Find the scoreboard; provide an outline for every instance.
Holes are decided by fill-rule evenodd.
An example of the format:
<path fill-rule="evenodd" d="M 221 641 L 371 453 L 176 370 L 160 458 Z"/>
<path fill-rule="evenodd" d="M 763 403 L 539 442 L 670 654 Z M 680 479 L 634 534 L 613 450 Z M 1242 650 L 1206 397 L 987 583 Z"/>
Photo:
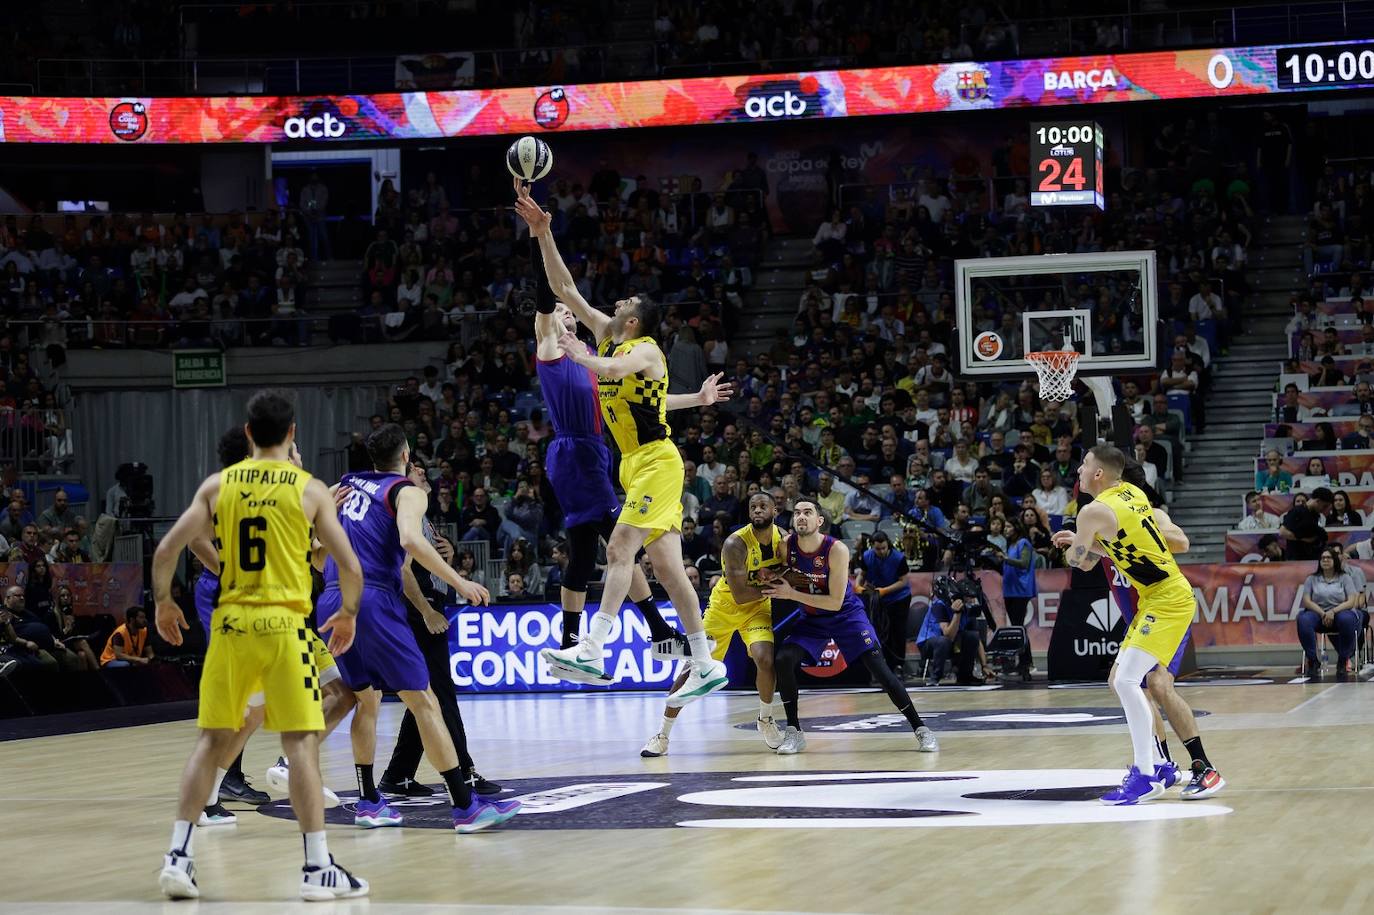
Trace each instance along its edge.
<path fill-rule="evenodd" d="M 1096 122 L 1088 120 L 1032 123 L 1029 148 L 1032 170 L 1030 206 L 1059 206 L 1094 205 L 1100 210 L 1106 210 L 1103 189 L 1103 131 Z"/>

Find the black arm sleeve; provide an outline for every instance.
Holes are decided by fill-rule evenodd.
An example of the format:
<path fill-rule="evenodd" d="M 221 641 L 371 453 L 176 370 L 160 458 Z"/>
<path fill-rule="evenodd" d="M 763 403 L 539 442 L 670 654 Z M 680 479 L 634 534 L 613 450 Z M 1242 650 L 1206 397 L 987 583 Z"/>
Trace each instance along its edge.
<path fill-rule="evenodd" d="M 541 314 L 552 314 L 556 303 L 551 289 L 548 282 L 540 245 L 537 238 L 530 237 L 531 255 L 531 265 L 534 270 L 536 306 L 537 312 Z"/>

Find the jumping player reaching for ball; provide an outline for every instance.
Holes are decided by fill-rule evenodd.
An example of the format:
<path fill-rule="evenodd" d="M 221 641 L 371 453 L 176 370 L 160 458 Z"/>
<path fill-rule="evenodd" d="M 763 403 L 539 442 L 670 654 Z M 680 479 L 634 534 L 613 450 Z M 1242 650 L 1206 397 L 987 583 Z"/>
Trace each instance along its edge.
<path fill-rule="evenodd" d="M 711 656 L 695 592 L 683 566 L 681 544 L 683 461 L 671 438 L 666 416 L 668 406 L 666 358 L 653 337 L 659 323 L 659 308 L 648 296 L 640 295 L 617 301 L 613 318 L 595 310 L 583 299 L 556 247 L 550 231 L 550 217 L 524 192 L 517 197 L 516 209 L 539 241 L 551 289 L 595 335 L 598 355 L 593 355 L 582 341 L 565 329 L 558 347 L 572 361 L 598 375 L 601 413 L 621 453 L 619 477 L 627 496 L 607 545 L 607 565 L 600 608 L 589 623 L 587 635 L 573 648 L 541 650 L 541 655 L 552 668 L 578 671 L 599 679 L 604 672 L 603 648 L 631 584 L 637 551 L 644 546 L 687 633 L 690 655 L 688 676 L 668 697 L 668 704 L 679 707 L 724 687 L 729 679 L 724 664 Z"/>
<path fill-rule="evenodd" d="M 772 602 L 762 589 L 784 562 L 784 534 L 775 524 L 776 506 L 770 493 L 760 492 L 751 496 L 748 505 L 750 522 L 727 537 L 721 547 L 722 575 L 713 586 L 704 618 L 705 633 L 714 640 L 713 657 L 723 659 L 734 635 L 738 633 L 756 667 L 756 683 L 760 703 L 756 726 L 769 749 L 777 750 L 782 745 L 783 735 L 774 718 L 772 706 L 775 683 Z M 640 752 L 641 757 L 652 758 L 667 755 L 670 734 L 681 708 L 665 707 L 662 724 Z M 674 687 L 686 676 L 683 671 Z"/>
<path fill-rule="evenodd" d="M 1154 701 L 1151 705 L 1154 742 L 1153 763 L 1155 777 L 1168 790 L 1179 782 L 1180 774 L 1169 753 L 1161 708 L 1168 714 L 1169 723 L 1191 756 L 1191 778 L 1181 795 L 1184 800 L 1199 800 L 1216 794 L 1225 787 L 1225 781 L 1212 765 L 1206 754 L 1193 711 L 1176 690 L 1175 681 L 1191 634 L 1186 632 L 1168 665 L 1160 665 L 1151 670 L 1142 685 Z M 1186 553 L 1190 546 L 1187 536 L 1159 505 L 1157 497 L 1147 483 L 1140 464 L 1129 458 L 1122 479 L 1142 491 L 1151 500 L 1156 526 L 1172 554 Z M 1129 630 L 1139 609 L 1139 596 L 1131 582 L 1116 567 L 1111 559 L 1103 557 L 1101 561 L 1118 607 Z M 1056 547 L 1066 548 L 1072 543 L 1073 531 L 1061 530 L 1051 537 Z M 1083 492 L 1083 499 L 1092 500 L 1092 495 Z"/>
<path fill-rule="evenodd" d="M 785 756 L 803 751 L 807 744 L 799 722 L 797 670 L 804 660 L 818 661 L 832 638 L 848 663 L 861 662 L 913 729 L 921 752 L 938 752 L 938 739 L 916 711 L 909 694 L 884 659 L 881 643 L 848 576 L 850 552 L 842 541 L 820 532 L 822 517 L 816 501 L 802 498 L 795 503 L 792 520 L 793 533 L 785 540 L 786 573 L 766 584 L 762 591 L 768 598 L 796 601 L 803 612 L 777 652 L 775 665 L 779 690 L 788 722 L 778 753 Z"/>
<path fill-rule="evenodd" d="M 1095 499 L 1077 514 L 1077 530 L 1069 542 L 1065 561 L 1074 568 L 1091 569 L 1103 554 L 1111 558 L 1117 570 L 1134 586 L 1139 597 L 1137 611 L 1114 662 L 1109 679 L 1122 704 L 1131 738 L 1132 763 L 1121 785 L 1101 798 L 1108 805 L 1134 805 L 1160 796 L 1166 788 L 1154 768 L 1153 711 L 1140 686 L 1155 668 L 1168 668 L 1187 635 L 1196 607 L 1192 589 L 1179 567 L 1146 493 L 1121 478 L 1126 467 L 1126 456 L 1113 445 L 1097 445 L 1085 454 L 1079 473 L 1079 488 Z M 1186 536 L 1170 522 L 1167 535 L 1177 546 L 1186 547 Z"/>
<path fill-rule="evenodd" d="M 577 320 L 569 306 L 556 301 L 546 280 L 540 243 L 532 237 L 531 258 L 535 271 L 537 312 L 535 318 L 537 372 L 554 434 L 546 456 L 547 472 L 564 515 L 569 558 L 560 593 L 563 629 L 561 649 L 571 649 L 575 643 L 586 598 L 587 585 L 595 569 L 598 538 L 611 539 L 619 506 L 610 479 L 611 456 L 603 436 L 596 375 L 564 354 L 559 345 L 560 337 L 577 331 Z M 663 619 L 642 571 L 635 562 L 628 596 L 648 622 L 655 657 L 688 657 L 691 652 L 686 638 Z M 667 410 L 712 404 L 729 398 L 732 386 L 719 383 L 719 374 L 709 377 L 696 395 L 666 395 Z M 605 676 L 551 663 L 555 675 L 577 682 L 603 682 Z M 517 178 L 515 188 L 518 199 L 528 199 L 528 191 Z"/>
<path fill-rule="evenodd" d="M 152 573 L 158 632 L 173 645 L 180 644 L 187 622 L 171 595 L 172 578 L 183 549 L 197 536 L 217 540 L 224 561 L 208 650 L 201 678 L 197 744 L 183 772 L 171 843 L 158 879 L 161 891 L 171 898 L 198 898 L 192 847 L 194 829 L 216 774 L 216 761 L 224 758 L 241 728 L 248 697 L 260 689 L 266 700 L 265 727 L 281 733 L 283 751 L 291 763 L 290 800 L 303 835 L 305 858 L 299 894 L 308 901 L 367 895 L 369 885 L 334 862 L 326 843 L 319 763 L 319 734 L 324 728 L 318 670 L 307 633 L 312 579 L 304 560 L 312 548 L 311 526 L 340 571 L 338 610 L 319 627 L 330 634 L 329 649 L 337 658 L 352 646 L 362 584 L 361 565 L 335 515 L 335 508 L 324 485 L 287 460 L 296 430 L 293 404 L 284 392 L 259 391 L 248 402 L 246 431 L 253 455 L 208 478 L 154 552 Z"/>

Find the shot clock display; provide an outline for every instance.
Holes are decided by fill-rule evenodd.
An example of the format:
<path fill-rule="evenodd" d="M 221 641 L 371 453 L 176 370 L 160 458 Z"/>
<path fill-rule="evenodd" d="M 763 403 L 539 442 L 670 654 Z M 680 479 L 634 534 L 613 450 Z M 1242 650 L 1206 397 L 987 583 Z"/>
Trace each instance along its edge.
<path fill-rule="evenodd" d="M 1366 85 L 1374 85 L 1374 41 L 1342 44 L 1277 48 L 1275 61 L 1277 85 L 1280 90 L 1296 90 Z"/>
<path fill-rule="evenodd" d="M 1094 205 L 1105 210 L 1103 191 L 1103 135 L 1101 127 L 1093 120 L 1074 121 L 1031 123 L 1029 145 L 1032 170 L 1030 204 L 1034 206 Z"/>

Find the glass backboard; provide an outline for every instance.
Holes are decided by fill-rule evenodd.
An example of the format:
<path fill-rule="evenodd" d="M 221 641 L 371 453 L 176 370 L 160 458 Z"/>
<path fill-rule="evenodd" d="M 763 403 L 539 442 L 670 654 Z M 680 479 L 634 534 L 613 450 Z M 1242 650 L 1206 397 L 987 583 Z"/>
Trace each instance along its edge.
<path fill-rule="evenodd" d="M 1145 251 L 970 259 L 956 261 L 956 301 L 960 374 L 969 377 L 1011 377 L 1035 372 L 1024 356 L 1028 352 L 1071 349 L 1080 353 L 1079 375 L 1099 375 L 1155 368 L 1157 355 L 1157 299 L 1154 252 Z"/>

